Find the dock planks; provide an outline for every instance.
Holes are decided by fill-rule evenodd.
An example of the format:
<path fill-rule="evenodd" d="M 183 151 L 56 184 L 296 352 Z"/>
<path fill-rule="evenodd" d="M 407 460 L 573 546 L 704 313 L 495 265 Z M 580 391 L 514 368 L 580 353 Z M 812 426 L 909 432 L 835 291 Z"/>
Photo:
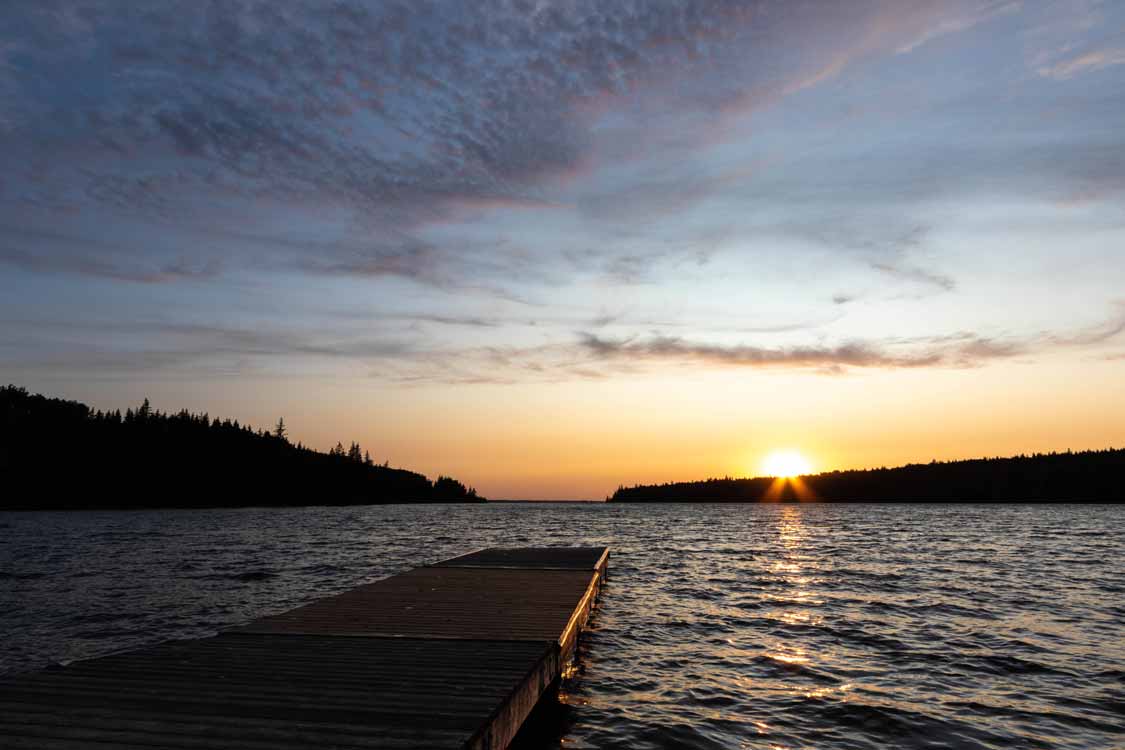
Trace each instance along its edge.
<path fill-rule="evenodd" d="M 608 570 L 607 548 L 487 549 L 395 576 L 224 632 L 213 638 L 173 642 L 0 680 L 0 745 L 6 748 L 161 748 L 253 750 L 271 748 L 505 748 L 541 696 L 557 680 L 571 655 Z"/>

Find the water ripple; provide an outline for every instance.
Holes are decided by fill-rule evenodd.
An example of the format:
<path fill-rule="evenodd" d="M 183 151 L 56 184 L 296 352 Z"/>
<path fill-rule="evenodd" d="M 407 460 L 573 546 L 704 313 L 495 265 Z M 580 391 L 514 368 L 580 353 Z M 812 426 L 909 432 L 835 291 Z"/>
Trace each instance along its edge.
<path fill-rule="evenodd" d="M 733 506 L 493 505 L 47 514 L 7 513 L 0 522 L 0 672 L 19 671 L 175 638 L 199 637 L 264 614 L 277 612 L 429 562 L 487 545 L 611 544 L 611 572 L 596 618 L 580 643 L 579 670 L 560 687 L 559 700 L 522 739 L 522 747 L 613 748 L 1125 748 L 1125 511 L 1114 506 Z"/>

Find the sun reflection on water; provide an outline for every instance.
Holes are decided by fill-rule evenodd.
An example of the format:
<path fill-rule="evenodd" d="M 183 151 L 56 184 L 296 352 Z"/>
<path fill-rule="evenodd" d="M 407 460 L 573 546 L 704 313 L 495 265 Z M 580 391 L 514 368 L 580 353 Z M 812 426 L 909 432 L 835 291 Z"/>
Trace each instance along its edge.
<path fill-rule="evenodd" d="M 844 701 L 848 698 L 848 692 L 854 688 L 854 684 L 850 683 L 837 686 L 828 686 L 805 690 L 802 694 L 806 699 L 819 700 L 833 699 Z"/>
<path fill-rule="evenodd" d="M 769 566 L 774 579 L 784 584 L 785 589 L 762 594 L 761 599 L 785 609 L 771 612 L 768 616 L 771 621 L 786 625 L 816 625 L 824 621 L 810 608 L 825 604 L 813 589 L 814 577 L 809 574 L 805 545 L 808 534 L 801 509 L 792 505 L 780 508 L 776 524 L 779 558 Z M 803 666 L 812 665 L 814 656 L 805 647 L 781 640 L 761 653 L 768 659 L 786 664 Z"/>
<path fill-rule="evenodd" d="M 789 625 L 805 625 L 818 626 L 824 623 L 824 618 L 811 612 L 803 611 L 797 612 L 781 612 L 774 615 L 777 620 Z"/>
<path fill-rule="evenodd" d="M 804 648 L 780 645 L 779 650 L 765 655 L 774 660 L 790 664 L 808 664 L 811 660 Z"/>

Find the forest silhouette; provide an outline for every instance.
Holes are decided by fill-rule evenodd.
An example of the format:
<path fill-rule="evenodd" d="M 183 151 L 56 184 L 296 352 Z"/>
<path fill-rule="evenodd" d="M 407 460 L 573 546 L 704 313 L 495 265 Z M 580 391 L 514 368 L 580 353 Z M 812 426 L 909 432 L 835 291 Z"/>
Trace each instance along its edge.
<path fill-rule="evenodd" d="M 816 500 L 826 502 L 1059 502 L 1071 501 L 1116 502 L 1125 499 L 1125 448 L 1087 451 L 1023 455 L 1005 458 L 988 458 L 906 465 L 899 467 L 825 472 L 789 479 L 770 477 L 738 478 L 714 478 L 701 481 L 620 487 L 607 501 L 614 502 L 755 502 Z"/>
<path fill-rule="evenodd" d="M 338 444 L 326 454 L 290 441 L 282 418 L 271 432 L 185 410 L 170 414 L 152 409 L 147 398 L 136 410 L 96 411 L 80 402 L 29 394 L 26 389 L 10 385 L 0 389 L 0 510 L 37 509 L 284 506 L 430 502 L 484 502 L 473 489 L 452 478 L 443 476 L 432 482 L 421 474 L 377 463 L 358 443 Z"/>

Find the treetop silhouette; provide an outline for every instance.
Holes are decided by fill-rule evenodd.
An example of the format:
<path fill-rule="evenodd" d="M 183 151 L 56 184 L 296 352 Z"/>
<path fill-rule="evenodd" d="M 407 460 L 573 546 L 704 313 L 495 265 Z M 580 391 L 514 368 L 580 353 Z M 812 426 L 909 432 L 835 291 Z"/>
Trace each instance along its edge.
<path fill-rule="evenodd" d="M 356 441 L 346 451 L 340 442 L 328 454 L 290 443 L 283 417 L 271 432 L 241 425 L 238 421 L 187 412 L 167 413 L 153 409 L 147 397 L 138 409 L 95 411 L 83 403 L 30 394 L 26 389 L 10 385 L 0 389 L 0 509 L 48 509 L 332 505 L 410 502 L 482 502 L 474 490 L 445 476 L 432 483 L 422 474 L 375 463 Z M 66 459 L 44 446 L 66 445 Z"/>

